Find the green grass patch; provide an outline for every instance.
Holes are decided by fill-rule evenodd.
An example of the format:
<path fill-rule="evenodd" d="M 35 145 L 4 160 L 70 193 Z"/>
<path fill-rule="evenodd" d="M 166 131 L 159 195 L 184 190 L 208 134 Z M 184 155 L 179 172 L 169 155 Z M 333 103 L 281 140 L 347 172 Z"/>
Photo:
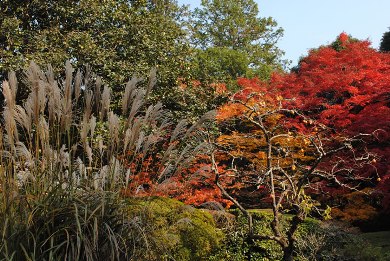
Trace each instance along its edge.
<path fill-rule="evenodd" d="M 381 253 L 382 253 L 388 257 L 390 261 L 390 231 L 379 231 L 381 232 L 377 232 L 363 233 L 362 236 L 365 240 L 369 241 L 373 246 L 382 248 L 381 249 Z"/>

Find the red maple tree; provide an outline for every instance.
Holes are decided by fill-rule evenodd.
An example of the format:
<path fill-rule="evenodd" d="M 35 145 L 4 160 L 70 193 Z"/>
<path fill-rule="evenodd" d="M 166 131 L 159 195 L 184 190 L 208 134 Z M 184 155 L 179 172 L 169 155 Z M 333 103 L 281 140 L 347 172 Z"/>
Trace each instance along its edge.
<path fill-rule="evenodd" d="M 368 167 L 364 169 L 367 177 L 375 178 L 382 192 L 384 199 L 389 198 L 389 188 L 384 184 L 390 178 L 390 170 L 389 166 L 390 154 L 389 144 L 390 140 L 390 54 L 379 52 L 370 46 L 370 41 L 358 41 L 343 33 L 338 36 L 335 42 L 330 45 L 311 50 L 308 55 L 301 60 L 298 67 L 288 74 L 274 74 L 269 84 L 269 88 L 280 91 L 281 95 L 290 100 L 288 106 L 300 109 L 304 113 L 313 118 L 318 122 L 334 129 L 335 135 L 355 135 L 359 133 L 375 133 L 376 139 L 369 142 L 368 149 L 381 157 L 373 162 L 374 167 Z M 385 208 L 389 208 L 388 200 L 383 200 Z"/>

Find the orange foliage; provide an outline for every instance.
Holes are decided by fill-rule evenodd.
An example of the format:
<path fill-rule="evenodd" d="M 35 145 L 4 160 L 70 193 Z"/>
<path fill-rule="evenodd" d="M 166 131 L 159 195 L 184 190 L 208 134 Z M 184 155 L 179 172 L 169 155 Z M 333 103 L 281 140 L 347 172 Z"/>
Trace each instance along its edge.
<path fill-rule="evenodd" d="M 370 197 L 360 192 L 353 192 L 342 196 L 342 201 L 346 201 L 341 209 L 339 208 L 332 208 L 331 216 L 334 218 L 339 219 L 350 222 L 359 221 L 363 221 L 373 219 L 378 213 L 377 209 L 370 205 Z M 366 192 L 370 192 L 367 189 Z"/>

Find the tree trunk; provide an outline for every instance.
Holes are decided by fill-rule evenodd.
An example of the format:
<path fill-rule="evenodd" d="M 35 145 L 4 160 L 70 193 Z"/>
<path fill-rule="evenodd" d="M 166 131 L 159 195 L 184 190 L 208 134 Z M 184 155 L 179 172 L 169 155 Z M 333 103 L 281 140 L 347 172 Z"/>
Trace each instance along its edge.
<path fill-rule="evenodd" d="M 290 245 L 285 248 L 283 248 L 283 261 L 293 261 L 293 246 L 292 244 L 288 244 Z"/>

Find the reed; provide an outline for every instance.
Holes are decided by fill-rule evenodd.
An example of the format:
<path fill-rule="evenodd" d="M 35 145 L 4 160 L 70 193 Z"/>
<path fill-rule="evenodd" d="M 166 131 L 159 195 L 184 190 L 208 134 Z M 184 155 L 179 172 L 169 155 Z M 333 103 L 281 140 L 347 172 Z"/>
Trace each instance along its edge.
<path fill-rule="evenodd" d="M 16 102 L 18 82 L 14 73 L 10 73 L 8 81 L 3 82 L 2 87 L 5 103 L 1 116 L 0 139 L 0 221 L 2 229 L 0 244 L 0 260 L 119 260 L 130 259 L 138 250 L 148 246 L 148 236 L 140 236 L 143 230 L 126 215 L 126 206 L 120 192 L 127 189 L 148 155 L 161 153 L 161 169 L 156 182 L 162 182 L 175 173 L 181 162 L 189 158 L 202 147 L 192 140 L 194 135 L 213 114 L 208 114 L 192 127 L 184 120 L 174 127 L 161 103 L 154 105 L 146 106 L 146 97 L 156 82 L 156 71 L 152 70 L 146 88 L 142 88 L 142 79 L 135 77 L 128 82 L 122 98 L 122 109 L 120 115 L 111 109 L 111 91 L 102 81 L 87 68 L 83 74 L 79 69 L 76 73 L 68 61 L 65 67 L 65 79 L 56 79 L 52 67 L 48 66 L 47 70 L 43 71 L 33 62 L 25 72 L 24 83 L 29 89 L 29 95 L 21 105 Z M 164 150 L 161 145 L 166 139 L 167 133 L 173 130 L 168 147 Z M 134 172 L 125 167 L 130 164 L 135 165 Z M 135 192 L 126 191 L 126 196 Z"/>

